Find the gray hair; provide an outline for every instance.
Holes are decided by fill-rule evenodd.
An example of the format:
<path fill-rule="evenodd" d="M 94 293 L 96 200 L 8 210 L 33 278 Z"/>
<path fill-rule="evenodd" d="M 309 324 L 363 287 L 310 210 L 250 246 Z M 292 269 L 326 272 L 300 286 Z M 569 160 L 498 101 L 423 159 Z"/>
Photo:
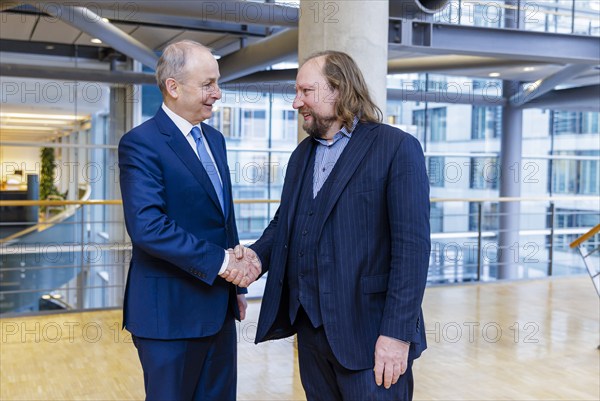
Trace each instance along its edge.
<path fill-rule="evenodd" d="M 186 60 L 188 59 L 189 53 L 192 49 L 197 48 L 204 49 L 210 52 L 211 49 L 197 42 L 190 40 L 182 40 L 168 45 L 164 50 L 158 61 L 155 74 L 158 86 L 161 92 L 165 94 L 165 81 L 169 78 L 173 78 L 180 81 L 185 70 Z"/>

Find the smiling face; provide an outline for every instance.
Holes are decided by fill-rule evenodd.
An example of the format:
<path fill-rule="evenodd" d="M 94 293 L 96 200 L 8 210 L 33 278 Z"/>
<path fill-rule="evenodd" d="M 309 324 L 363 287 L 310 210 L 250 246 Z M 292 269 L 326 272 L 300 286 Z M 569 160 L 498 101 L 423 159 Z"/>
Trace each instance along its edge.
<path fill-rule="evenodd" d="M 296 81 L 296 96 L 293 103 L 293 107 L 298 110 L 303 119 L 303 129 L 311 136 L 319 138 L 330 139 L 341 129 L 342 124 L 335 113 L 335 103 L 338 97 L 338 91 L 334 89 L 329 85 L 323 72 L 324 57 L 317 57 L 308 61 L 299 69 Z"/>
<path fill-rule="evenodd" d="M 197 47 L 189 48 L 186 57 L 186 63 L 179 79 L 172 78 L 168 78 L 165 83 L 167 94 L 165 97 L 165 104 L 174 112 L 185 119 L 192 124 L 195 125 L 211 117 L 213 104 L 221 98 L 221 92 L 217 82 L 220 75 L 217 62 L 214 57 L 208 50 Z"/>

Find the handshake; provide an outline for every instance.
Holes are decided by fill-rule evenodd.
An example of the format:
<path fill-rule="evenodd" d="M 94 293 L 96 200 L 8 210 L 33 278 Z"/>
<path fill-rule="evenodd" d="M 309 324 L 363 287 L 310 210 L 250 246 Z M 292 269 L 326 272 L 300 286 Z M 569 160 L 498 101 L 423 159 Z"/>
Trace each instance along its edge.
<path fill-rule="evenodd" d="M 237 245 L 234 249 L 228 249 L 229 257 L 229 262 L 224 272 L 220 274 L 220 277 L 240 287 L 247 287 L 256 280 L 262 271 L 262 266 L 260 260 L 254 251 L 241 245 Z"/>

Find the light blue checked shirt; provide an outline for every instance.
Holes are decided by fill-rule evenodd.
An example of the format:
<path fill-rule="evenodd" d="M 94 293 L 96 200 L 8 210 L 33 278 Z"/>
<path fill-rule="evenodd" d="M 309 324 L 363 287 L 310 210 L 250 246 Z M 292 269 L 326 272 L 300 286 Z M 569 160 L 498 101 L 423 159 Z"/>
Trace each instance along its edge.
<path fill-rule="evenodd" d="M 315 198 L 332 171 L 337 161 L 350 140 L 352 134 L 355 129 L 359 119 L 355 116 L 351 129 L 348 131 L 344 126 L 340 131 L 335 134 L 334 138 L 330 141 L 323 139 L 314 138 L 318 143 L 315 156 L 314 172 L 313 177 L 313 198 Z"/>

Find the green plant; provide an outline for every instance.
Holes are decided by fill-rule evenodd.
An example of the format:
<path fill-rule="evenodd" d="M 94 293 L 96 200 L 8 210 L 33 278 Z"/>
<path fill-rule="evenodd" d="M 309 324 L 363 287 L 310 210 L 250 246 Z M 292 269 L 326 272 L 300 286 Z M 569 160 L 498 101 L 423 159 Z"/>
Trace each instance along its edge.
<path fill-rule="evenodd" d="M 58 195 L 64 197 L 66 194 L 59 191 L 54 184 L 55 160 L 54 149 L 52 148 L 45 147 L 41 149 L 41 166 L 40 189 L 40 200 L 46 200 L 51 195 Z"/>

